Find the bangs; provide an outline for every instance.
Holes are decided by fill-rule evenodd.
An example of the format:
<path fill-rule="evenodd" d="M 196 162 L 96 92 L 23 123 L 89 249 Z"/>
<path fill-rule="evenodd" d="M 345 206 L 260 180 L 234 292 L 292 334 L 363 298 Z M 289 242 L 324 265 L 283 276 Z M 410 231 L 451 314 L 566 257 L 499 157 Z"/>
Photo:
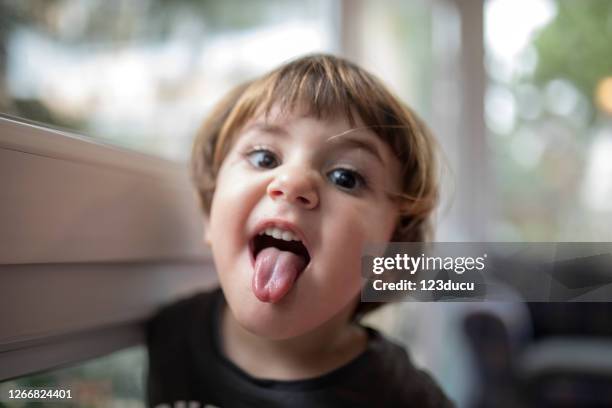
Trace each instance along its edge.
<path fill-rule="evenodd" d="M 365 127 L 371 130 L 388 144 L 402 162 L 407 153 L 406 133 L 412 133 L 416 123 L 410 123 L 412 115 L 407 114 L 407 108 L 376 78 L 349 61 L 327 55 L 311 55 L 288 63 L 249 84 L 236 104 L 221 132 L 221 138 L 224 142 L 231 141 L 231 137 L 252 118 L 261 114 L 268 117 L 273 108 L 279 109 L 282 114 L 298 111 L 321 120 L 338 115 L 344 116 L 351 127 L 356 127 L 359 117 Z M 219 160 L 226 153 L 219 151 Z M 229 143 L 220 143 L 225 146 Z"/>
<path fill-rule="evenodd" d="M 296 62 L 288 64 L 272 74 L 265 82 L 264 88 L 270 91 L 261 95 L 260 106 L 264 107 L 267 116 L 274 105 L 278 106 L 283 114 L 297 110 L 307 115 L 322 119 L 341 114 L 347 118 L 351 126 L 355 126 L 356 122 L 354 115 L 352 103 L 355 99 L 355 91 L 350 85 L 346 83 L 348 78 L 356 73 L 356 70 L 351 70 L 347 67 L 332 64 L 326 59 L 311 58 L 302 63 Z M 350 82 L 357 83 L 360 81 L 355 78 Z"/>
<path fill-rule="evenodd" d="M 264 107 L 267 115 L 273 106 L 277 106 L 284 112 L 300 109 L 305 113 L 319 119 L 339 115 L 345 116 L 352 127 L 356 125 L 356 114 L 366 126 L 371 128 L 380 135 L 383 127 L 401 126 L 397 113 L 399 106 L 392 106 L 396 100 L 380 81 L 349 61 L 325 55 L 315 55 L 291 62 L 271 74 L 268 78 L 264 78 L 263 88 L 268 90 L 258 102 Z"/>

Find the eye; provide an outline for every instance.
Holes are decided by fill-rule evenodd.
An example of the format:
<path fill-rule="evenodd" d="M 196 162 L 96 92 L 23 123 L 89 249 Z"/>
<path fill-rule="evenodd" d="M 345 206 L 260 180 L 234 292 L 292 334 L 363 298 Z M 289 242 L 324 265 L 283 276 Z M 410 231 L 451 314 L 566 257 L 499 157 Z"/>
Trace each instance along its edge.
<path fill-rule="evenodd" d="M 365 180 L 360 174 L 355 171 L 348 169 L 342 168 L 338 168 L 333 170 L 327 174 L 328 179 L 334 184 L 340 188 L 344 190 L 355 190 L 361 187 L 365 187 Z"/>
<path fill-rule="evenodd" d="M 279 161 L 274 153 L 266 149 L 260 148 L 252 151 L 247 154 L 247 159 L 254 167 L 258 168 L 271 169 L 276 167 L 279 165 Z"/>

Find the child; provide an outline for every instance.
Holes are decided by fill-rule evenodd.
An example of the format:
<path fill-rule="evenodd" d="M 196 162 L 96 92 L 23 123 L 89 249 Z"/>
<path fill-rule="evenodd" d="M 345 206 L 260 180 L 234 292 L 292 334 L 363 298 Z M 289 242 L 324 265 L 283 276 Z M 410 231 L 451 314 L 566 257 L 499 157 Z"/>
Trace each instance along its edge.
<path fill-rule="evenodd" d="M 376 304 L 360 303 L 360 254 L 366 242 L 421 241 L 427 238 L 430 216 L 437 198 L 432 139 L 424 124 L 373 76 L 344 59 L 326 55 L 302 57 L 234 90 L 215 108 L 195 141 L 192 162 L 193 175 L 205 216 L 206 241 L 211 247 L 222 288 L 188 298 L 163 309 L 148 325 L 149 366 L 148 401 L 151 406 L 281 407 L 384 406 L 443 407 L 452 405 L 432 379 L 412 365 L 405 351 L 373 329 L 358 324 L 358 318 Z"/>

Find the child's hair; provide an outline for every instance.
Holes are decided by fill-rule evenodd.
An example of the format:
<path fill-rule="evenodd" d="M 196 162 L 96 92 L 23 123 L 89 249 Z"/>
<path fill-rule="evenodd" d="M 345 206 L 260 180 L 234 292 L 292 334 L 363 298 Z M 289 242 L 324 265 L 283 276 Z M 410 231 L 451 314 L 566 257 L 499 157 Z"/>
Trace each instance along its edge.
<path fill-rule="evenodd" d="M 266 74 L 236 87 L 219 102 L 204 122 L 194 141 L 191 165 L 192 178 L 197 189 L 201 206 L 205 214 L 209 214 L 218 171 L 231 146 L 233 139 L 248 120 L 261 113 L 268 114 L 273 106 L 279 106 L 281 111 L 288 112 L 299 107 L 319 119 L 340 114 L 345 116 L 354 128 L 357 115 L 366 127 L 383 140 L 397 157 L 401 166 L 401 192 L 391 197 L 400 204 L 400 217 L 391 241 L 403 241 L 416 242 L 430 240 L 432 231 L 431 217 L 438 200 L 438 186 L 436 166 L 435 141 L 424 122 L 407 106 L 388 90 L 380 80 L 356 65 L 342 58 L 323 54 L 314 54 L 293 60 Z M 355 313 L 359 316 L 376 307 L 377 303 L 361 303 Z"/>

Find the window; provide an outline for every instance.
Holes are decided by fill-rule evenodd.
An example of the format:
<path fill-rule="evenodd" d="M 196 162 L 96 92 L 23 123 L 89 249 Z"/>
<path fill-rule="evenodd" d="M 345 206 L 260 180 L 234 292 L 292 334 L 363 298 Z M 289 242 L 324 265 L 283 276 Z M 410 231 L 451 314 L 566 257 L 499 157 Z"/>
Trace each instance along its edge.
<path fill-rule="evenodd" d="M 576 2 L 557 0 L 521 1 L 491 0 L 486 3 L 486 59 L 487 69 L 486 118 L 492 157 L 491 169 L 495 175 L 498 209 L 488 234 L 497 239 L 513 241 L 606 241 L 612 239 L 612 169 L 609 159 L 612 155 L 612 127 L 610 102 L 612 98 L 612 58 L 608 51 L 612 36 L 609 26 L 612 3 L 592 0 Z"/>
<path fill-rule="evenodd" d="M 187 157 L 191 140 L 206 111 L 232 86 L 269 69 L 290 58 L 309 52 L 336 49 L 334 25 L 336 18 L 334 3 L 321 0 L 297 1 L 226 1 L 222 3 L 189 1 L 167 2 L 153 0 L 108 2 L 95 1 L 29 2 L 3 2 L 0 8 L 3 29 L 0 34 L 0 49 L 6 50 L 6 58 L 0 58 L 0 111 L 28 119 L 67 129 L 115 144 L 168 158 L 182 160 Z"/>

